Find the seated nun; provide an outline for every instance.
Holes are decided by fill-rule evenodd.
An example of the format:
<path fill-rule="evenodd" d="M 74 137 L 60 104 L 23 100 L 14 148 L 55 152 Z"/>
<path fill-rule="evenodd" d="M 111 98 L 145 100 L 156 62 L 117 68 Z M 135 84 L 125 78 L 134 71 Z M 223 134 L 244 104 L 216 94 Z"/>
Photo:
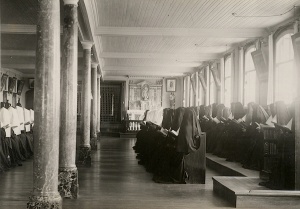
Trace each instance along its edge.
<path fill-rule="evenodd" d="M 162 124 L 169 127 L 167 130 L 163 127 L 155 132 L 153 132 L 153 136 L 152 134 L 153 140 L 151 146 L 151 157 L 148 166 L 146 164 L 146 170 L 154 173 L 154 177 L 156 175 L 155 174 L 160 172 L 160 162 L 164 160 L 165 154 L 167 151 L 167 140 L 168 130 L 170 127 L 173 119 L 173 109 L 164 109 L 165 113 L 164 116 L 162 120 Z"/>
<path fill-rule="evenodd" d="M 228 140 L 231 140 L 227 138 L 229 137 L 229 136 L 230 120 L 234 118 L 233 117 L 229 107 L 224 107 L 222 112 L 221 123 L 219 124 L 220 128 L 220 134 L 221 140 L 219 140 L 220 144 L 218 144 L 218 147 L 217 154 L 219 157 L 226 158 L 228 157 L 228 149 L 229 151 L 228 144 Z"/>
<path fill-rule="evenodd" d="M 0 144 L 0 153 L 1 163 L 5 170 L 6 169 L 10 168 L 12 165 L 12 164 L 10 156 L 11 143 L 9 138 L 11 133 L 10 123 L 10 119 L 8 110 L 3 106 L 5 106 L 4 103 L 1 103 L 0 116 L 1 133 L 0 134 L 1 139 Z"/>
<path fill-rule="evenodd" d="M 30 111 L 28 109 L 24 108 L 24 120 L 25 124 L 24 122 L 25 128 L 25 132 L 27 132 L 25 133 L 30 132 L 30 126 L 31 122 Z"/>
<path fill-rule="evenodd" d="M 227 160 L 230 161 L 240 161 L 240 144 L 242 139 L 243 139 L 246 128 L 245 124 L 242 119 L 245 115 L 244 107 L 243 106 L 240 102 L 236 102 L 231 104 L 232 111 L 233 115 L 233 119 L 231 120 L 230 121 L 228 133 L 229 134 L 228 139 L 227 146 L 228 144 L 227 150 L 228 148 L 228 156 Z"/>
<path fill-rule="evenodd" d="M 30 118 L 31 128 L 33 128 L 34 124 L 34 110 L 30 109 Z"/>
<path fill-rule="evenodd" d="M 273 160 L 270 166 L 270 172 L 271 172 L 269 181 L 260 183 L 260 184 L 272 189 L 276 189 L 295 190 L 295 131 L 293 125 L 295 111 L 294 108 L 294 104 L 291 105 L 291 108 L 289 108 L 281 101 L 275 103 L 276 118 L 276 122 L 274 121 L 276 137 L 272 144 L 277 152 L 269 153 L 269 157 L 276 157 L 277 161 Z"/>
<path fill-rule="evenodd" d="M 225 129 L 225 125 L 223 117 L 223 113 L 225 106 L 224 104 L 219 104 L 217 107 L 217 115 L 214 120 L 216 124 L 214 134 L 210 137 L 213 137 L 209 140 L 211 140 L 211 149 L 213 153 L 214 154 L 220 157 L 221 157 L 224 146 L 225 140 L 226 142 L 225 136 L 226 138 Z"/>
<path fill-rule="evenodd" d="M 12 108 L 13 112 L 13 119 L 15 124 L 13 128 L 13 137 L 17 138 L 19 142 L 20 152 L 25 159 L 30 157 L 30 152 L 28 147 L 27 142 L 25 135 L 21 133 L 21 128 L 25 129 L 24 128 L 23 121 L 22 122 L 20 121 L 24 118 L 19 116 L 24 116 L 19 114 L 18 113 L 18 105 L 16 108 Z"/>
<path fill-rule="evenodd" d="M 17 113 L 15 109 L 16 108 L 14 108 L 10 106 L 8 109 L 10 117 L 10 125 L 12 130 L 11 131 L 11 137 L 12 151 L 12 155 L 15 160 L 15 163 L 19 165 L 20 166 L 21 164 L 22 166 L 21 161 L 23 161 L 26 159 L 24 155 L 22 154 L 21 149 L 21 142 L 17 134 L 19 135 L 20 133 L 19 126 L 19 122 Z"/>
<path fill-rule="evenodd" d="M 186 108 L 180 107 L 175 110 L 174 120 L 173 118 L 171 128 L 166 138 L 164 152 L 160 152 L 160 159 L 158 162 L 157 168 L 154 173 L 153 180 L 158 183 L 179 183 L 182 181 L 181 170 L 181 165 L 182 167 L 180 160 L 182 159 L 182 155 L 176 151 L 177 140 L 178 138 L 178 133 L 180 129 L 180 126 L 182 122 L 184 113 Z"/>
<path fill-rule="evenodd" d="M 207 144 L 206 146 L 207 152 L 212 152 L 212 146 L 210 146 L 210 139 L 213 137 L 215 124 L 212 119 L 212 107 L 210 104 L 209 106 L 205 106 L 204 111 L 205 109 L 205 114 L 202 118 L 202 120 L 200 120 L 201 124 L 200 124 L 202 128 L 202 124 L 205 128 L 206 136 L 207 140 Z"/>
<path fill-rule="evenodd" d="M 161 129 L 162 118 L 163 114 L 163 110 L 162 108 L 158 110 L 152 110 L 148 112 L 146 119 L 147 130 L 144 133 L 139 140 L 139 153 L 137 157 L 138 158 L 140 159 L 139 164 L 148 164 L 151 159 L 151 155 L 153 152 L 153 145 L 155 137 L 156 131 Z"/>
<path fill-rule="evenodd" d="M 243 167 L 246 168 L 259 171 L 263 169 L 263 149 L 264 145 L 263 138 L 263 133 L 259 131 L 260 124 L 265 124 L 269 116 L 268 115 L 268 114 L 263 107 L 257 104 L 256 103 L 253 107 L 252 124 L 247 130 L 248 131 L 251 138 L 249 145 L 248 143 L 247 155 L 244 162 L 243 163 Z"/>
<path fill-rule="evenodd" d="M 21 132 L 19 136 L 21 142 L 25 148 L 25 153 L 26 158 L 30 158 L 33 154 L 33 143 L 26 135 L 25 129 L 25 125 L 24 110 L 20 103 L 17 104 L 16 109 L 18 114 L 19 122 L 20 123 L 19 128 Z"/>
<path fill-rule="evenodd" d="M 183 161 L 183 157 L 186 155 L 189 155 L 195 152 L 200 148 L 201 144 L 200 145 L 202 134 L 201 128 L 198 120 L 196 112 L 192 109 L 187 107 L 184 113 L 178 137 L 177 143 L 176 150 L 178 153 L 177 160 L 176 158 L 177 167 L 180 168 L 177 177 L 182 177 L 178 179 L 178 183 L 185 183 L 188 177 L 193 175 L 192 171 L 190 170 L 185 169 Z"/>

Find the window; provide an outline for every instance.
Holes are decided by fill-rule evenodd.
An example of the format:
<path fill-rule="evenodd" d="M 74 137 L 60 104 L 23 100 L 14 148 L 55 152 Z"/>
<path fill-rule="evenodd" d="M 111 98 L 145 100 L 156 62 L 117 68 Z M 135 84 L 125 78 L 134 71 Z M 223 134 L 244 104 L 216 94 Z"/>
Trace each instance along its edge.
<path fill-rule="evenodd" d="M 216 102 L 216 85 L 211 71 L 209 71 L 209 103 L 212 104 Z"/>
<path fill-rule="evenodd" d="M 185 103 L 186 99 L 186 79 L 184 76 L 183 83 L 183 95 L 184 93 L 183 98 L 183 107 L 187 106 L 185 105 L 186 101 Z"/>
<path fill-rule="evenodd" d="M 190 87 L 189 85 L 190 91 L 190 102 L 189 106 L 191 107 L 194 106 L 194 95 L 193 84 L 193 80 L 191 79 L 193 79 L 190 75 L 189 80 L 190 78 Z"/>
<path fill-rule="evenodd" d="M 245 65 L 244 84 L 244 105 L 246 105 L 250 102 L 255 102 L 256 92 L 256 72 L 252 57 L 251 53 L 256 50 L 255 47 L 252 47 L 248 49 L 245 54 Z"/>
<path fill-rule="evenodd" d="M 281 101 L 281 100 L 288 104 L 291 103 L 296 95 L 296 74 L 294 64 L 294 54 L 292 42 L 291 37 L 292 33 L 288 33 L 279 38 L 276 43 L 276 49 L 275 54 L 276 52 L 275 63 L 275 101 Z"/>
<path fill-rule="evenodd" d="M 183 98 L 184 96 L 183 101 L 183 107 L 186 107 L 187 94 L 186 91 L 186 83 L 187 83 L 186 79 L 187 81 L 186 77 L 184 77 L 183 82 L 183 94 L 184 92 Z"/>
<path fill-rule="evenodd" d="M 231 79 L 232 65 L 232 60 L 231 56 L 230 56 L 225 59 L 224 74 L 224 104 L 226 107 L 230 107 L 231 99 Z"/>

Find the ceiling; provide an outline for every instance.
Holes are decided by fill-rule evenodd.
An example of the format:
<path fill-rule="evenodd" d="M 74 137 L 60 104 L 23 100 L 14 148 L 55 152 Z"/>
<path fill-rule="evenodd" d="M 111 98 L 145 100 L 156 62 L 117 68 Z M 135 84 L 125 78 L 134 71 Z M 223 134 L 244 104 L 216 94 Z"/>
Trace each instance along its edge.
<path fill-rule="evenodd" d="M 94 53 L 94 59 L 99 61 L 104 77 L 145 76 L 160 76 L 167 77 L 178 76 L 195 71 L 206 61 L 217 60 L 234 47 L 267 35 L 279 24 L 299 16 L 299 8 L 292 9 L 296 5 L 300 5 L 300 0 L 174 0 L 80 0 L 79 6 L 83 12 L 81 22 L 89 25 L 81 28 L 84 32 L 90 28 L 90 38 L 95 42 Z M 35 53 L 36 37 L 35 32 L 37 0 L 1 0 L 1 53 L 2 67 L 14 68 L 25 74 L 33 74 L 35 66 Z M 87 32 L 81 38 L 87 38 Z M 83 48 L 79 47 L 80 53 Z M 81 57 L 78 62 L 81 63 Z"/>

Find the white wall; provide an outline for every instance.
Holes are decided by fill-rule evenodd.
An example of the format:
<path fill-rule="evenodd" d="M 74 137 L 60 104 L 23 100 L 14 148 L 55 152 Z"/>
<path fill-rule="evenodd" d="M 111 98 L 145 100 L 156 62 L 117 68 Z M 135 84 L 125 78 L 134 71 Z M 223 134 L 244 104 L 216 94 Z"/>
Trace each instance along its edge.
<path fill-rule="evenodd" d="M 176 92 L 174 92 L 175 98 L 175 108 L 182 107 L 183 105 L 183 94 L 184 96 L 183 88 L 183 81 L 184 77 L 177 77 L 176 80 Z M 162 103 L 162 107 L 165 108 L 170 108 L 170 101 L 169 99 L 171 92 L 167 92 L 166 89 L 166 79 L 163 79 L 163 88 Z"/>

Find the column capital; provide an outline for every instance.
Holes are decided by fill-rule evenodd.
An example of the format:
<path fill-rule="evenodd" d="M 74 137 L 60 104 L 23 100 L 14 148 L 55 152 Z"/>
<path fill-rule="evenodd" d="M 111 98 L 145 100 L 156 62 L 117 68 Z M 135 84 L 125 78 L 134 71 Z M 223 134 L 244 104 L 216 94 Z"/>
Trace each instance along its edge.
<path fill-rule="evenodd" d="M 94 44 L 94 42 L 90 41 L 81 41 L 81 42 L 83 49 L 91 49 Z"/>
<path fill-rule="evenodd" d="M 64 5 L 78 5 L 78 1 L 80 0 L 62 0 L 64 1 Z"/>
<path fill-rule="evenodd" d="M 91 66 L 93 69 L 97 69 L 97 68 L 99 64 L 95 62 L 93 62 L 92 61 Z"/>

